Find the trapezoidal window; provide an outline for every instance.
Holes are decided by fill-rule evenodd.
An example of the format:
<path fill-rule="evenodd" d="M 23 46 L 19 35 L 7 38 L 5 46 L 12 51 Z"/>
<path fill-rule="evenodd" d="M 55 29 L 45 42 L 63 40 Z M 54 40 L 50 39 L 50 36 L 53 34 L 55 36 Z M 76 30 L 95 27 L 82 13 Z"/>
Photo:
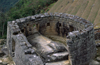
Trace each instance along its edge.
<path fill-rule="evenodd" d="M 69 28 L 70 32 L 74 31 L 74 27 L 71 25 L 69 25 L 70 30 Z"/>
<path fill-rule="evenodd" d="M 39 24 L 36 24 L 36 29 L 39 30 Z"/>
<path fill-rule="evenodd" d="M 30 26 L 29 31 L 33 31 L 32 30 Z"/>
<path fill-rule="evenodd" d="M 24 33 L 24 29 L 22 29 L 21 32 Z"/>
<path fill-rule="evenodd" d="M 37 23 L 36 25 L 37 29 L 39 25 Z"/>
<path fill-rule="evenodd" d="M 26 25 L 29 26 L 29 24 Z"/>
<path fill-rule="evenodd" d="M 47 23 L 47 26 L 50 26 L 50 23 Z"/>
<path fill-rule="evenodd" d="M 61 27 L 61 23 L 59 23 L 59 27 Z"/>

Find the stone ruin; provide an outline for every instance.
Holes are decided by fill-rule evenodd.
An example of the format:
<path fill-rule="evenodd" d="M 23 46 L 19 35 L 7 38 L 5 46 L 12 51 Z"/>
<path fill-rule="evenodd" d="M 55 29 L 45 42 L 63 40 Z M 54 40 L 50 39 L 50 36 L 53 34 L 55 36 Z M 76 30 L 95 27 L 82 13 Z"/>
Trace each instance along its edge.
<path fill-rule="evenodd" d="M 93 24 L 92 24 L 88 21 L 84 19 L 77 16 L 72 15 L 68 14 L 58 13 L 43 13 L 45 14 L 40 14 L 32 16 L 30 16 L 23 18 L 17 19 L 13 21 L 9 21 L 7 27 L 7 45 L 9 52 L 9 57 L 13 59 L 16 65 L 51 65 L 47 63 L 60 62 L 66 60 L 68 60 L 70 63 L 70 65 L 89 65 L 89 64 L 94 57 L 95 57 L 96 53 L 96 47 L 95 43 L 94 34 Z M 57 64 L 50 64 L 53 65 L 59 65 Z M 65 64 L 60 64 L 63 65 Z M 66 63 L 65 65 L 67 65 Z"/>

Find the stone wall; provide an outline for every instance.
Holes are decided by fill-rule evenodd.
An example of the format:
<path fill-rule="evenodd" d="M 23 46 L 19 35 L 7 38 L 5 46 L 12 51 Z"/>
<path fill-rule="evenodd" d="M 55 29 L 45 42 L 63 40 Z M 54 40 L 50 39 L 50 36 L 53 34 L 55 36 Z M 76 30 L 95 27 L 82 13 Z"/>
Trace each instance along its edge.
<path fill-rule="evenodd" d="M 17 65 L 44 65 L 41 59 L 38 55 L 34 50 L 33 48 L 32 50 L 32 47 L 29 43 L 26 38 L 23 34 L 19 34 L 16 36 L 12 36 L 16 38 L 12 38 L 15 40 L 15 50 L 14 54 L 15 54 L 13 58 L 16 64 Z"/>
<path fill-rule="evenodd" d="M 100 40 L 100 29 L 96 29 L 94 30 L 95 36 L 95 40 Z"/>
<path fill-rule="evenodd" d="M 83 19 L 85 21 L 87 20 L 80 18 L 79 17 L 67 14 L 61 14 L 63 13 L 58 14 L 57 13 L 55 14 L 54 14 L 50 13 L 52 14 L 45 13 L 44 15 L 42 14 L 31 16 L 30 16 L 23 18 L 15 20 L 20 23 L 18 23 L 18 24 L 21 30 L 24 30 L 24 34 L 26 32 L 28 32 L 26 36 L 32 34 L 32 31 L 29 30 L 30 28 L 32 30 L 32 28 L 35 24 L 37 28 L 40 33 L 44 35 L 58 35 L 57 27 L 58 21 L 59 23 L 59 27 L 58 25 L 59 29 L 59 30 L 60 35 L 59 33 L 60 37 L 63 33 L 63 28 L 66 28 L 64 29 L 68 28 L 69 29 L 68 33 L 69 32 L 77 30 L 82 30 L 86 28 L 84 27 L 86 27 L 91 24 L 83 25 L 83 21 L 82 23 Z M 79 20 L 80 22 L 81 23 L 78 22 Z M 51 32 L 53 33 L 48 33 Z M 19 22 L 20 21 L 22 22 Z"/>
<path fill-rule="evenodd" d="M 71 65 L 89 65 L 89 62 L 93 59 L 91 58 L 95 57 L 96 51 L 94 39 L 94 34 L 93 36 L 94 30 L 93 32 L 93 27 L 89 27 L 87 30 L 79 31 L 74 31 L 70 33 L 69 34 L 68 39 L 69 37 L 68 43 L 67 41 L 69 52 L 70 56 L 69 54 L 71 60 L 71 62 L 70 60 Z"/>
<path fill-rule="evenodd" d="M 99 29 L 95 29 L 94 31 L 95 39 L 96 46 L 99 47 L 100 45 L 100 27 Z"/>
<path fill-rule="evenodd" d="M 93 25 L 88 21 L 86 21 L 86 20 L 79 17 L 67 14 L 65 14 L 59 13 L 61 14 L 55 13 L 45 13 L 43 14 L 36 15 L 32 16 L 29 16 L 24 18 L 16 19 L 15 21 L 9 22 L 8 21 L 7 38 L 7 44 L 9 51 L 9 56 L 13 57 L 15 62 L 16 62 L 17 65 L 24 65 L 24 63 L 28 65 L 39 65 L 34 63 L 37 63 L 34 59 L 37 59 L 39 64 L 40 62 L 41 64 L 42 65 L 43 65 L 43 63 L 41 59 L 35 52 L 33 53 L 34 50 L 32 48 L 30 43 L 28 42 L 26 37 L 31 35 L 34 34 L 33 29 L 35 25 L 36 27 L 36 28 L 41 34 L 46 35 L 56 35 L 63 36 L 64 33 L 66 37 L 66 34 L 68 34 L 67 37 L 69 39 L 66 44 L 69 52 L 69 56 L 71 65 L 82 65 L 89 64 L 89 63 L 92 59 L 93 58 L 94 58 L 96 51 L 96 49 L 94 39 L 94 32 Z M 12 52 L 13 46 L 12 48 L 13 42 L 15 42 L 15 49 L 14 53 L 12 53 L 13 51 Z M 29 54 L 25 53 L 25 50 L 29 50 L 27 52 L 29 51 Z M 65 30 L 68 28 L 67 33 Z M 28 64 L 28 63 L 32 63 L 31 62 L 34 64 Z M 30 57 L 31 57 L 31 59 L 30 61 Z M 30 56 L 32 56 L 34 57 L 32 57 Z M 63 32 L 64 31 L 66 32 Z M 27 62 L 26 61 L 27 59 Z M 33 59 L 33 61 L 32 60 Z"/>
<path fill-rule="evenodd" d="M 14 21 L 12 22 L 8 22 L 9 24 L 8 25 L 8 29 L 6 30 L 8 30 L 7 34 L 8 32 L 7 37 L 7 44 L 9 51 L 9 57 L 12 58 L 13 58 L 14 62 L 15 60 L 16 65 L 44 65 L 44 64 L 41 59 L 39 55 L 38 57 L 38 55 L 32 47 L 32 44 L 31 46 L 29 42 L 28 42 L 26 37 L 21 33 L 19 32 L 21 32 L 18 25 L 13 23 L 15 22 Z"/>

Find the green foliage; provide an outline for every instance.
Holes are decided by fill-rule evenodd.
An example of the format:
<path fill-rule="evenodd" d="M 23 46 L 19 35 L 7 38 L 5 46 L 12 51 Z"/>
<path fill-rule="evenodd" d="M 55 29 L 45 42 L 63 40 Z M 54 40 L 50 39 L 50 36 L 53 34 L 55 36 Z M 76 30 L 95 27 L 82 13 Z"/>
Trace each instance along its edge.
<path fill-rule="evenodd" d="M 0 38 L 6 38 L 7 26 L 7 21 L 10 21 L 24 17 L 37 14 L 42 13 L 43 13 L 49 10 L 48 6 L 53 3 L 57 1 L 58 0 L 19 0 L 19 2 L 12 8 L 7 12 L 4 14 L 3 13 L 4 17 L 5 18 L 1 18 L 0 21 L 1 26 L 0 27 L 1 28 L 0 31 Z M 1 15 L 0 17 L 2 17 Z"/>
<path fill-rule="evenodd" d="M 17 19 L 23 17 L 30 16 L 28 15 L 33 15 L 37 14 L 42 13 L 45 11 L 48 11 L 48 8 L 45 7 L 47 7 L 51 4 L 57 1 L 58 0 L 20 0 L 13 9 L 12 7 L 8 13 L 10 17 L 11 19 L 8 20 Z M 9 13 L 10 13 L 11 14 L 9 14 Z"/>
<path fill-rule="evenodd" d="M 19 1 L 17 0 L 0 0 L 0 11 L 5 12 L 7 11 L 12 7 Z"/>
<path fill-rule="evenodd" d="M 32 9 L 27 7 L 28 8 L 23 9 L 22 12 L 22 17 L 25 17 L 29 15 L 34 15 L 35 13 L 36 12 Z"/>
<path fill-rule="evenodd" d="M 5 21 L 7 21 L 7 17 L 4 13 L 0 12 L 0 39 L 2 36 L 4 39 L 6 34 L 7 30 L 6 32 L 7 28 L 6 30 L 7 26 L 7 22 Z"/>

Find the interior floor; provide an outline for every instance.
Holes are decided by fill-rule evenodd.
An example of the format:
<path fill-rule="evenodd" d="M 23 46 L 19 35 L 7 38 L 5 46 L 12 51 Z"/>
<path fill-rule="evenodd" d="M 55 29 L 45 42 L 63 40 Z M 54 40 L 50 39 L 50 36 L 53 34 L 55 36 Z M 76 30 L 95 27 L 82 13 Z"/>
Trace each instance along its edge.
<path fill-rule="evenodd" d="M 69 40 L 65 37 L 63 37 L 56 35 L 44 35 L 47 37 L 56 42 L 63 43 L 65 45 L 67 45 L 66 41 Z"/>
<path fill-rule="evenodd" d="M 52 65 L 52 63 L 53 63 L 60 61 L 65 61 L 66 60 L 67 62 L 68 58 L 68 52 L 66 48 L 65 44 L 63 44 L 66 39 L 58 36 L 48 36 L 54 38 L 55 40 L 55 41 L 48 38 L 44 36 L 37 32 L 34 33 L 34 34 L 27 37 L 28 40 L 31 45 L 36 48 L 36 52 L 39 54 L 37 55 L 41 55 L 40 56 L 45 63 L 49 63 L 48 62 L 50 63 L 46 65 L 50 65 L 51 64 Z M 64 64 L 60 64 L 61 65 L 62 65 Z M 59 65 L 59 64 L 58 62 L 58 65 Z M 56 41 L 58 42 L 55 42 Z M 53 64 L 54 65 L 56 64 Z"/>

